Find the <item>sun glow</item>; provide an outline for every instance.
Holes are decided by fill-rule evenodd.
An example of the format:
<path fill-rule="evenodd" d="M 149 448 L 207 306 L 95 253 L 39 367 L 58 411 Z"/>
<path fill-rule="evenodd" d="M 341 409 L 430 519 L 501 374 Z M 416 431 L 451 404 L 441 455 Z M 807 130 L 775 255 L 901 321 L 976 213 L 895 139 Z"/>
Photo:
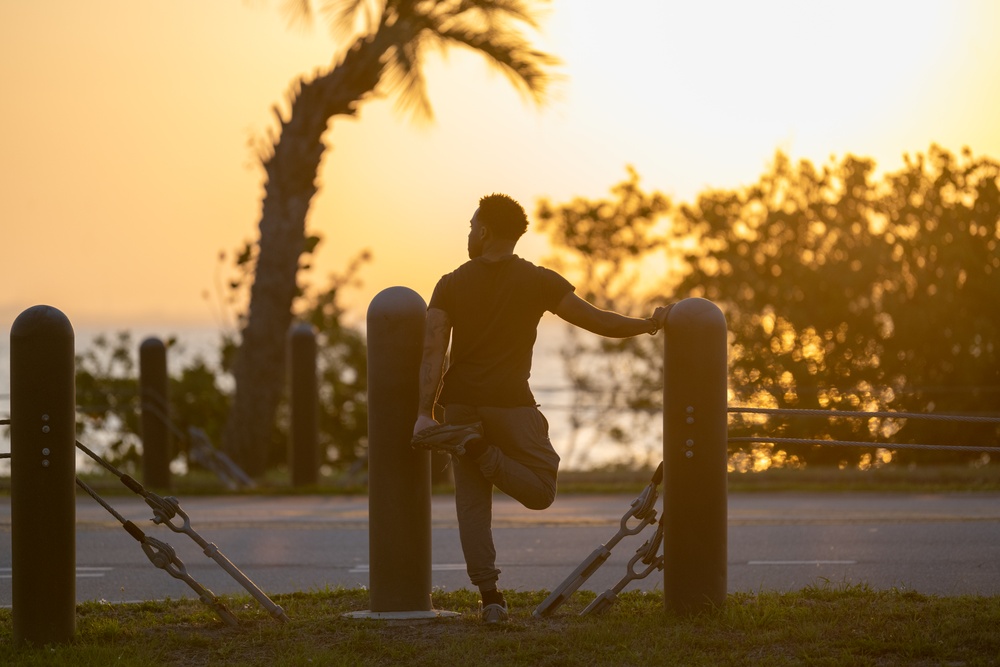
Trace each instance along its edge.
<path fill-rule="evenodd" d="M 415 128 L 386 99 L 364 103 L 358 118 L 333 120 L 309 227 L 326 239 L 316 256 L 316 279 L 370 247 L 374 256 L 352 305 L 361 313 L 374 293 L 391 284 L 410 285 L 427 298 L 436 278 L 464 258 L 464 228 L 476 200 L 487 191 L 509 191 L 532 213 L 536 200 L 603 196 L 632 163 L 646 186 L 687 202 L 707 186 L 730 187 L 755 181 L 777 149 L 818 162 L 849 152 L 874 158 L 887 169 L 934 141 L 955 151 L 968 144 L 978 153 L 1000 156 L 1000 42 L 992 35 L 1000 20 L 1000 5 L 989 0 L 813 3 L 783 1 L 690 3 L 634 0 L 609 7 L 594 0 L 556 0 L 543 21 L 539 44 L 564 61 L 550 104 L 539 112 L 477 58 L 461 51 L 428 59 L 426 76 L 437 123 Z M 76 321 L 134 323 L 144 320 L 213 322 L 202 294 L 212 288 L 217 254 L 255 237 L 263 176 L 248 145 L 274 128 L 271 106 L 282 106 L 294 80 L 331 64 L 336 51 L 321 22 L 309 30 L 288 30 L 275 3 L 135 3 L 58 1 L 54 3 L 0 2 L 0 78 L 9 95 L 1 123 L 5 149 L 0 155 L 0 215 L 5 222 L 0 266 L 0 309 L 9 316 L 42 301 L 61 307 Z M 534 233 L 522 241 L 521 254 L 538 262 L 552 251 Z"/>

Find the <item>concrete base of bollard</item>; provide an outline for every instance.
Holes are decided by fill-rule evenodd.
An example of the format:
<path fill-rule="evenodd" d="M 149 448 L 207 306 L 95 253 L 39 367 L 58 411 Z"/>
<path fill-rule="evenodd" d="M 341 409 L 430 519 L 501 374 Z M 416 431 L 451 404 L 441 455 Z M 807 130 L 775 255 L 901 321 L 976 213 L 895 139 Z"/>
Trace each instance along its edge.
<path fill-rule="evenodd" d="M 460 616 L 461 613 L 443 610 L 431 610 L 424 611 L 408 611 L 386 612 L 360 611 L 344 614 L 345 617 L 354 619 L 367 620 L 414 621 L 425 621 L 443 618 L 452 618 Z"/>

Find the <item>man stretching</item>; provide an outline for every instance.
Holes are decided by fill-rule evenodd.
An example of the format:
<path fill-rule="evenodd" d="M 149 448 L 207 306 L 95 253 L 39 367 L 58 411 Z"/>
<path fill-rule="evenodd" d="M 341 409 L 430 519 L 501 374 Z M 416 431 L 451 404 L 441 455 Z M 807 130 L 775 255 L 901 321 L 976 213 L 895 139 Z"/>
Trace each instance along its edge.
<path fill-rule="evenodd" d="M 569 323 L 599 335 L 616 338 L 657 333 L 665 323 L 670 306 L 656 308 L 650 319 L 635 318 L 599 309 L 574 294 L 574 287 L 559 274 L 515 256 L 514 247 L 529 225 L 523 207 L 507 195 L 495 194 L 483 197 L 471 219 L 468 240 L 468 261 L 438 281 L 428 307 L 421 369 L 418 416 L 413 429 L 413 447 L 450 453 L 454 464 L 457 519 L 468 575 L 481 592 L 481 618 L 488 623 L 504 622 L 509 617 L 505 599 L 497 587 L 499 573 L 491 527 L 493 486 L 530 509 L 542 510 L 550 506 L 556 494 L 559 457 L 549 441 L 547 420 L 538 409 L 528 383 L 537 326 L 544 311 L 551 311 Z M 432 417 L 436 402 L 444 406 L 444 424 L 440 425 Z M 451 339 L 450 363 L 445 374 L 445 361 Z"/>

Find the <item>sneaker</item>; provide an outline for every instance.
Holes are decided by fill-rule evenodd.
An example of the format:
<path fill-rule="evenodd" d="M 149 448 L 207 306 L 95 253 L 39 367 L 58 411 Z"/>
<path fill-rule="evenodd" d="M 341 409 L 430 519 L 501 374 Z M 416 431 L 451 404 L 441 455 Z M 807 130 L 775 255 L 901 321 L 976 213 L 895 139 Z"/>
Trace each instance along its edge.
<path fill-rule="evenodd" d="M 493 624 L 506 623 L 509 619 L 508 608 L 506 602 L 499 604 L 493 603 L 484 607 L 480 601 L 480 616 L 483 623 L 488 624 Z"/>
<path fill-rule="evenodd" d="M 412 438 L 410 445 L 414 448 L 458 455 L 465 454 L 465 445 L 473 440 L 482 438 L 484 434 L 481 421 L 468 424 L 441 424 L 422 430 Z"/>

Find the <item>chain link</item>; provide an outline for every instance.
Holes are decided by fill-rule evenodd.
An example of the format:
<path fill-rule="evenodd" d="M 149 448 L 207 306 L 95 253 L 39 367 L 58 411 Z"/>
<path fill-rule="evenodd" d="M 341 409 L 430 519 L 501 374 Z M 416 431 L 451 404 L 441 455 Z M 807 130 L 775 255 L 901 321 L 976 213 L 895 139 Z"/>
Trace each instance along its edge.
<path fill-rule="evenodd" d="M 233 627 L 238 626 L 238 620 L 212 592 L 203 586 L 188 574 L 183 562 L 177 557 L 176 552 L 169 544 L 147 535 L 137 526 L 119 513 L 108 503 L 91 486 L 76 477 L 76 483 L 107 511 L 118 520 L 129 534 L 140 543 L 141 548 L 153 565 L 175 578 L 183 581 L 198 594 L 200 600 L 215 611 L 224 622 Z"/>
<path fill-rule="evenodd" d="M 245 589 L 275 618 L 283 622 L 290 620 L 281 607 L 277 605 L 221 552 L 215 544 L 207 542 L 192 528 L 189 516 L 181 509 L 178 499 L 174 497 L 162 497 L 145 489 L 140 483 L 118 469 L 78 441 L 75 445 L 117 477 L 131 490 L 142 497 L 152 510 L 154 515 L 153 522 L 158 525 L 164 525 L 174 532 L 185 534 L 201 547 L 206 555 L 217 563 Z M 173 520 L 179 517 L 182 521 L 181 525 L 174 525 Z M 101 504 L 108 508 L 103 502 Z"/>
<path fill-rule="evenodd" d="M 662 523 L 656 521 L 655 503 L 657 498 L 657 488 L 662 481 L 663 473 L 663 463 L 661 462 L 648 485 L 632 503 L 621 519 L 618 532 L 604 544 L 595 549 L 533 612 L 533 616 L 540 617 L 550 614 L 561 605 L 610 557 L 612 549 L 625 537 L 639 534 L 650 524 L 656 522 L 658 526 L 657 531 L 661 536 L 653 549 L 654 553 L 662 539 Z M 648 552 L 650 541 L 647 542 L 642 556 L 637 556 L 629 565 L 630 573 L 634 564 Z M 628 525 L 634 518 L 639 521 L 633 526 Z M 606 604 L 611 605 L 613 598 Z M 640 576 L 646 576 L 651 570 Z M 629 578 L 622 586 L 628 583 Z"/>
<path fill-rule="evenodd" d="M 664 556 L 659 553 L 663 540 L 663 525 L 662 520 L 657 523 L 657 528 L 653 535 L 637 549 L 635 553 L 626 566 L 626 574 L 611 588 L 607 590 L 592 601 L 579 615 L 583 616 L 592 613 L 600 613 L 609 608 L 615 601 L 619 593 L 632 581 L 642 579 L 655 571 L 662 570 L 664 565 Z M 646 565 L 645 569 L 638 571 L 636 568 L 639 563 Z"/>

